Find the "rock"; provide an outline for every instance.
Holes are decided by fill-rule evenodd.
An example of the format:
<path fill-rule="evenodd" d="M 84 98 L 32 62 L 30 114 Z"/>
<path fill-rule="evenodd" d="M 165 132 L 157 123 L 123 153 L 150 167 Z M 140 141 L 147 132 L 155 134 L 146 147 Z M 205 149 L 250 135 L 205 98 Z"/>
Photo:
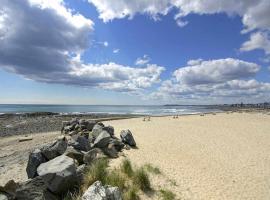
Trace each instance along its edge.
<path fill-rule="evenodd" d="M 94 141 L 94 147 L 102 148 L 107 146 L 109 143 L 111 138 L 110 134 L 106 131 L 102 131 L 96 138 Z"/>
<path fill-rule="evenodd" d="M 21 183 L 16 192 L 15 196 L 17 200 L 58 200 L 59 198 L 46 189 L 46 185 L 44 181 L 41 177 L 35 177 L 34 179 Z"/>
<path fill-rule="evenodd" d="M 65 132 L 64 131 L 66 126 L 70 125 L 69 121 L 62 121 L 62 124 L 61 133 Z"/>
<path fill-rule="evenodd" d="M 125 146 L 125 145 L 122 141 L 115 137 L 113 138 L 111 138 L 109 144 L 113 144 L 113 145 L 117 151 L 121 151 Z"/>
<path fill-rule="evenodd" d="M 79 165 L 83 164 L 83 160 L 84 154 L 81 152 L 77 150 L 72 147 L 68 147 L 65 153 L 63 154 L 65 155 L 76 160 L 78 160 L 76 161 L 80 164 Z"/>
<path fill-rule="evenodd" d="M 122 130 L 120 134 L 120 136 L 123 142 L 129 145 L 134 147 L 135 145 L 136 147 L 136 143 L 133 137 L 131 132 L 129 131 L 131 130 Z"/>
<path fill-rule="evenodd" d="M 87 120 L 86 123 L 87 121 L 86 125 L 86 129 L 89 131 L 92 131 L 93 128 L 96 123 L 96 121 L 92 120 Z"/>
<path fill-rule="evenodd" d="M 105 156 L 102 150 L 98 148 L 95 148 L 89 151 L 84 154 L 83 162 L 88 165 L 92 163 L 94 160 L 102 158 L 106 158 L 106 154 Z"/>
<path fill-rule="evenodd" d="M 0 200 L 8 200 L 8 198 L 5 194 L 1 194 L 0 192 Z"/>
<path fill-rule="evenodd" d="M 73 159 L 64 155 L 57 157 L 45 163 L 43 163 L 38 167 L 37 171 L 38 175 L 42 177 L 47 186 L 48 189 L 52 192 L 58 194 L 65 192 L 69 189 L 73 187 L 77 183 L 76 170 L 75 164 Z"/>
<path fill-rule="evenodd" d="M 46 162 L 46 160 L 43 156 L 40 150 L 41 149 L 37 149 L 35 150 L 29 154 L 29 157 L 27 166 L 26 171 L 29 179 L 30 178 L 35 178 L 33 177 L 37 176 L 37 167 L 42 163 Z"/>
<path fill-rule="evenodd" d="M 86 169 L 86 165 L 84 164 L 79 166 L 78 166 L 76 170 L 77 178 L 79 185 L 83 182 L 84 174 L 84 173 Z"/>
<path fill-rule="evenodd" d="M 3 186 L 0 186 L 0 193 L 3 193 L 6 197 L 7 195 L 8 199 L 14 199 L 16 191 L 16 190 L 18 187 L 20 185 L 13 180 L 9 180 L 5 185 L 6 186 L 1 187 Z"/>
<path fill-rule="evenodd" d="M 105 130 L 112 136 L 114 136 L 114 127 L 110 126 L 107 126 L 102 129 Z"/>
<path fill-rule="evenodd" d="M 106 155 L 111 158 L 117 158 L 118 156 L 118 152 L 113 144 L 109 144 L 108 146 L 102 149 L 105 155 Z"/>
<path fill-rule="evenodd" d="M 76 136 L 72 136 L 72 142 L 69 144 L 72 146 L 76 149 L 84 151 L 89 151 L 91 148 L 89 141 L 89 140 L 82 136 L 74 135 Z"/>
<path fill-rule="evenodd" d="M 96 124 L 102 127 L 106 127 L 105 126 L 102 122 L 97 122 Z"/>
<path fill-rule="evenodd" d="M 106 186 L 102 186 L 101 182 L 99 181 L 97 181 L 91 185 L 83 195 L 82 198 L 82 200 L 122 200 L 121 194 L 119 189 L 116 187 Z"/>
<path fill-rule="evenodd" d="M 63 138 L 58 140 L 54 143 L 50 145 L 47 145 L 41 148 L 41 152 L 46 159 L 49 160 L 50 160 L 56 157 L 61 155 L 66 151 L 68 143 L 67 142 L 66 138 L 65 137 Z"/>
<path fill-rule="evenodd" d="M 94 141 L 103 130 L 103 126 L 102 126 L 98 124 L 94 125 L 94 126 L 91 133 L 89 133 L 89 137 L 88 138 L 90 142 L 94 142 Z"/>

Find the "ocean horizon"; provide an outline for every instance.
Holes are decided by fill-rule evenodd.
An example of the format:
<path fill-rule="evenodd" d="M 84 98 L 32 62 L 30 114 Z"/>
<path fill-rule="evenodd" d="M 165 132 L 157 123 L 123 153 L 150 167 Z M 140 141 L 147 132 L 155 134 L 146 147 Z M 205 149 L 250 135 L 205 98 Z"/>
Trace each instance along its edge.
<path fill-rule="evenodd" d="M 18 114 L 38 112 L 52 112 L 61 114 L 65 115 L 66 114 L 123 114 L 146 115 L 172 115 L 176 114 L 180 115 L 187 114 L 194 114 L 212 112 L 218 112 L 221 110 L 205 105 L 74 105 L 40 104 L 0 104 L 0 114 Z"/>

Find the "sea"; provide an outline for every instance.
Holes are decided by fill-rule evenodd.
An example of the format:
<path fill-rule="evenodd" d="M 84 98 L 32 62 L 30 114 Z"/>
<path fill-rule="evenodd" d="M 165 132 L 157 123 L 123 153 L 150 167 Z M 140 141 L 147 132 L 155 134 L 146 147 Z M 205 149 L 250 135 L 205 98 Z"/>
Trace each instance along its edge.
<path fill-rule="evenodd" d="M 8 113 L 18 114 L 38 112 L 52 112 L 62 114 L 64 115 L 69 114 L 124 114 L 147 115 L 159 116 L 162 115 L 178 115 L 193 114 L 215 112 L 219 112 L 220 110 L 214 108 L 209 106 L 185 105 L 51 105 L 29 104 L 0 104 L 0 115 Z"/>

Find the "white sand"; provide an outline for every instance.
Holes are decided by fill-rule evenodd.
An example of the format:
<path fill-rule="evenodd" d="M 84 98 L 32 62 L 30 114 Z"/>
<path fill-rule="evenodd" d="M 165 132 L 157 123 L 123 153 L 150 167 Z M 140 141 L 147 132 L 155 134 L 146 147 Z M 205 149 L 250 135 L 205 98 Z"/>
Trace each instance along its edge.
<path fill-rule="evenodd" d="M 139 149 L 126 151 L 125 154 L 137 165 L 142 165 L 146 163 L 151 163 L 160 168 L 167 178 L 165 182 L 163 177 L 158 176 L 153 178 L 153 182 L 156 189 L 165 187 L 173 190 L 182 199 L 266 199 L 270 199 L 270 115 L 259 114 L 227 114 L 223 114 L 200 116 L 184 116 L 177 119 L 172 119 L 172 117 L 164 117 L 154 118 L 149 122 L 143 122 L 142 118 L 105 122 L 115 127 L 117 134 L 123 129 L 130 129 L 133 133 L 138 145 Z M 169 183 L 168 180 L 176 180 L 177 187 Z M 119 162 L 118 159 L 113 162 Z"/>

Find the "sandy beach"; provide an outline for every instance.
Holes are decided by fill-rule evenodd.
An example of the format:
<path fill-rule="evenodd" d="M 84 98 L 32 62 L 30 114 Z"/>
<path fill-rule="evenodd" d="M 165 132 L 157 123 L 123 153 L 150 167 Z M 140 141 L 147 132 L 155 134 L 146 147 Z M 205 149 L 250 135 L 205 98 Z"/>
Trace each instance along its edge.
<path fill-rule="evenodd" d="M 130 129 L 134 136 L 139 149 L 132 149 L 128 151 L 124 151 L 125 156 L 129 158 L 133 163 L 139 166 L 148 163 L 158 167 L 161 171 L 163 175 L 152 175 L 151 177 L 154 189 L 165 188 L 169 189 L 176 193 L 179 199 L 270 199 L 270 115 L 259 113 L 219 113 L 215 115 L 209 114 L 202 116 L 197 115 L 181 116 L 177 119 L 170 117 L 152 117 L 150 121 L 145 122 L 140 118 L 111 121 L 106 121 L 105 124 L 114 126 L 117 137 L 122 129 Z M 13 178 L 18 181 L 26 180 L 25 168 L 27 160 L 27 153 L 39 145 L 51 141 L 61 133 L 57 132 L 32 135 L 34 139 L 26 142 L 18 143 L 17 136 L 7 137 L 1 138 L 0 146 L 1 150 L 0 180 L 0 184 L 4 184 L 6 180 Z M 112 166 L 117 166 L 122 158 L 112 160 Z M 13 159 L 15 159 L 21 156 L 20 162 L 16 162 L 11 165 Z M 157 199 L 157 196 L 145 196 L 145 199 Z"/>
<path fill-rule="evenodd" d="M 241 113 L 227 114 L 223 114 L 199 116 L 185 116 L 174 119 L 171 117 L 164 117 L 152 118 L 150 122 L 143 122 L 142 119 L 135 119 L 107 122 L 114 126 L 117 133 L 122 129 L 131 129 L 138 144 L 138 150 L 131 150 L 126 153 L 130 160 L 138 165 L 149 163 L 159 167 L 168 180 L 174 180 L 177 184 L 170 184 L 163 178 L 154 177 L 153 181 L 156 188 L 163 187 L 169 188 L 177 194 L 180 199 L 254 199 L 270 199 L 270 115 L 260 114 L 262 113 L 252 114 Z"/>

